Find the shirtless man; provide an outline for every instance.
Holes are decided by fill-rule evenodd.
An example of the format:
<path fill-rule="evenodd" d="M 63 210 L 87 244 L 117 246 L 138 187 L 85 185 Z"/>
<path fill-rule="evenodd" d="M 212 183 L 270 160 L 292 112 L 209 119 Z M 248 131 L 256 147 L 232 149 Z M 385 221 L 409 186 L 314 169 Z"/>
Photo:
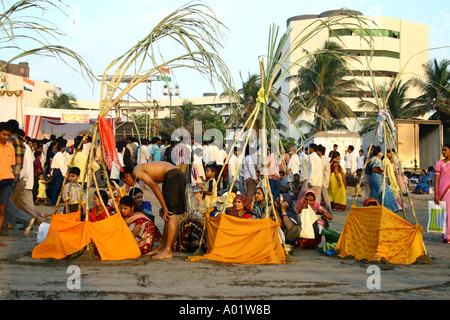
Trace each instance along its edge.
<path fill-rule="evenodd" d="M 153 259 L 165 259 L 172 258 L 172 247 L 174 239 L 176 235 L 178 225 L 176 215 L 185 213 L 186 209 L 185 189 L 186 183 L 186 178 L 182 171 L 166 161 L 154 161 L 138 165 L 133 169 L 124 166 L 124 170 L 121 174 L 121 179 L 129 185 L 134 185 L 137 178 L 142 181 L 151 188 L 161 205 L 160 214 L 164 221 L 163 241 L 157 249 L 151 251 L 148 255 L 154 255 Z M 162 183 L 162 192 L 157 183 Z"/>

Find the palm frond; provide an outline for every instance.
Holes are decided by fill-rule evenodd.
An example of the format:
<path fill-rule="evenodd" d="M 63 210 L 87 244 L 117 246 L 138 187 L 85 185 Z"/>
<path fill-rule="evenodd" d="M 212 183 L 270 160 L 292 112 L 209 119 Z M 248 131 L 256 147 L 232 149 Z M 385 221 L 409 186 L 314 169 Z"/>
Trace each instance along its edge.
<path fill-rule="evenodd" d="M 0 71 L 3 71 L 6 66 L 18 60 L 31 55 L 35 55 L 55 58 L 81 74 L 91 85 L 94 81 L 95 77 L 91 69 L 85 59 L 69 48 L 63 46 L 52 44 L 65 34 L 59 30 L 55 24 L 44 18 L 45 14 L 51 9 L 56 9 L 58 14 L 64 14 L 64 6 L 60 1 L 56 2 L 48 0 L 20 0 L 7 7 L 6 1 L 2 0 L 1 2 L 4 10 L 0 15 L 0 43 L 6 44 L 0 48 L 4 52 L 14 52 L 13 56 L 7 60 L 5 64 L 0 65 Z M 71 66 L 74 61 L 78 67 Z"/>

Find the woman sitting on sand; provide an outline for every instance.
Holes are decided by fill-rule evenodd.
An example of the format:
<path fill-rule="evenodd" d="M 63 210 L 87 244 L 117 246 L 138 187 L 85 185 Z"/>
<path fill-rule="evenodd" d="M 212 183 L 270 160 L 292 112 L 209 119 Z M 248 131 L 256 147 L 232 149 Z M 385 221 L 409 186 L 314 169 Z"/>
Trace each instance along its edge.
<path fill-rule="evenodd" d="M 119 203 L 122 216 L 133 235 L 137 243 L 142 254 L 146 254 L 150 252 L 152 248 L 155 241 L 160 243 L 162 239 L 161 234 L 159 230 L 148 217 L 141 212 L 139 207 L 135 203 L 134 197 L 130 196 L 125 196 L 121 198 Z"/>
<path fill-rule="evenodd" d="M 301 198 L 296 205 L 297 213 L 301 213 L 303 209 L 307 209 L 309 205 L 314 212 L 315 212 L 319 219 L 313 223 L 313 227 L 315 235 L 315 239 L 300 239 L 301 246 L 311 246 L 317 248 L 321 241 L 322 237 L 321 228 L 324 228 L 326 231 L 329 227 L 328 220 L 333 220 L 333 214 L 329 212 L 319 204 L 316 201 L 316 193 L 313 189 L 308 189 L 303 192 L 303 194 Z"/>
<path fill-rule="evenodd" d="M 257 219 L 265 218 L 267 202 L 265 198 L 265 190 L 266 188 L 262 186 L 258 186 L 256 189 L 255 196 L 253 199 L 252 206 L 252 210 L 255 215 Z"/>
<path fill-rule="evenodd" d="M 100 198 L 96 190 L 93 194 L 92 203 L 93 207 L 89 209 L 88 216 L 88 221 L 93 222 L 100 221 L 107 218 L 111 215 L 115 213 L 113 207 L 108 204 L 109 196 L 107 192 L 103 190 L 99 190 L 100 194 Z M 105 209 L 106 206 L 107 212 Z M 100 199 L 101 196 L 101 201 Z M 102 203 L 103 200 L 103 205 Z"/>

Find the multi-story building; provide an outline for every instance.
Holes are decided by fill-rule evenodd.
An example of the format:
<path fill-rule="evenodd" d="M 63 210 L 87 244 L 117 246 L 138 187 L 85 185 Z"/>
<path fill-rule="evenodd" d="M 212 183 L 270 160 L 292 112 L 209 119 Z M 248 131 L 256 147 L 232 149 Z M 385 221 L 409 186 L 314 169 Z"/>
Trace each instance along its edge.
<path fill-rule="evenodd" d="M 362 12 L 348 11 L 327 11 L 316 15 L 305 15 L 293 16 L 287 20 L 287 32 L 289 32 L 289 40 L 287 46 L 292 44 L 295 38 L 301 33 L 305 34 L 314 27 L 313 23 L 318 20 L 324 21 L 331 16 L 341 13 L 351 13 L 360 17 L 365 23 L 360 25 L 356 18 L 346 18 L 335 25 L 330 30 L 325 28 L 303 45 L 302 49 L 310 52 L 323 48 L 326 41 L 337 41 L 349 53 L 358 58 L 359 62 L 352 61 L 349 66 L 355 76 L 363 83 L 357 97 L 343 99 L 350 107 L 357 117 L 352 119 L 346 119 L 345 123 L 350 131 L 358 131 L 360 120 L 368 115 L 358 107 L 358 102 L 362 99 L 370 100 L 373 96 L 370 86 L 387 84 L 401 72 L 402 83 L 412 78 L 424 76 L 423 64 L 428 63 L 428 26 L 422 24 L 384 16 L 374 17 L 364 16 Z M 295 85 L 294 81 L 287 82 L 282 80 L 280 82 L 282 92 L 287 96 L 292 91 Z M 306 52 L 302 50 L 296 50 L 290 57 L 289 64 L 298 61 Z M 298 131 L 285 119 L 288 129 L 286 136 L 299 137 Z M 408 97 L 416 97 L 420 93 L 413 88 L 407 92 Z M 282 104 L 286 111 L 289 107 L 289 102 L 286 98 Z M 297 74 L 300 66 L 291 70 L 291 74 Z M 314 116 L 310 115 L 303 118 L 308 121 L 312 121 Z M 372 82 L 371 71 L 374 75 L 375 83 Z"/>

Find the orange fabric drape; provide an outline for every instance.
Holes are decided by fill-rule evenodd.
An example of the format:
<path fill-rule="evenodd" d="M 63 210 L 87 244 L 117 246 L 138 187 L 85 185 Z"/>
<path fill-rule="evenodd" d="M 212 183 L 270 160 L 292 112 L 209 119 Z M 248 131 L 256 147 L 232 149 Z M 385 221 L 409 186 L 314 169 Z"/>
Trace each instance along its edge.
<path fill-rule="evenodd" d="M 101 221 L 96 222 L 80 221 L 80 212 L 53 215 L 48 232 L 47 238 L 36 246 L 32 253 L 32 258 L 39 259 L 53 258 L 58 259 L 62 259 L 82 249 L 92 241 L 96 246 L 102 261 L 134 259 L 140 257 L 141 253 L 135 240 L 120 214 L 113 215 Z"/>
<path fill-rule="evenodd" d="M 207 216 L 207 253 L 202 256 L 194 256 L 188 257 L 187 261 L 199 261 L 205 259 L 222 262 L 241 264 L 273 264 L 286 263 L 286 256 L 278 232 L 278 224 L 271 219 L 249 220 L 235 217 L 223 214 L 213 217 Z"/>
<path fill-rule="evenodd" d="M 352 256 L 357 260 L 366 259 L 370 261 L 376 260 L 380 261 L 383 258 L 387 259 L 391 264 L 411 264 L 415 262 L 417 258 L 425 253 L 422 235 L 423 230 L 419 225 L 415 226 L 383 206 L 371 206 L 358 208 L 352 205 L 335 250 L 340 250 L 338 256 L 343 257 Z"/>

